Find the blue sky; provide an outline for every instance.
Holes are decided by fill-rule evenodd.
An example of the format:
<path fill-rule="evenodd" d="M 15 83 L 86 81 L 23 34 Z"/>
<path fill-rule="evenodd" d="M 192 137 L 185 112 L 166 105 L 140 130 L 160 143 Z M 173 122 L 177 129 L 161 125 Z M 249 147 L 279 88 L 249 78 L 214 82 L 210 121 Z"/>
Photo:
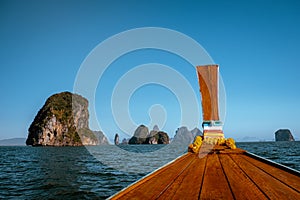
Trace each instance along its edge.
<path fill-rule="evenodd" d="M 57 92 L 72 91 L 77 72 L 85 58 L 99 43 L 116 34 L 130 29 L 144 27 L 162 27 L 178 31 L 194 39 L 204 47 L 216 63 L 220 65 L 220 70 L 225 86 L 227 99 L 224 131 L 226 137 L 240 138 L 250 136 L 270 140 L 274 138 L 274 132 L 280 128 L 290 128 L 295 137 L 300 138 L 300 91 L 300 63 L 299 59 L 300 45 L 300 3 L 296 1 L 155 1 L 149 3 L 145 1 L 9 1 L 1 0 L 0 5 L 0 86 L 1 93 L 0 104 L 2 106 L 0 114 L 0 139 L 27 136 L 27 130 L 34 117 L 49 96 Z M 98 118 L 104 118 L 105 123 L 101 126 L 108 135 L 116 132 L 107 104 L 115 81 L 122 76 L 123 72 L 143 63 L 154 62 L 166 64 L 172 67 L 189 80 L 192 87 L 197 91 L 196 77 L 191 66 L 183 60 L 163 52 L 149 50 L 136 53 L 116 61 L 107 71 L 106 76 L 99 83 L 96 95 L 96 109 Z M 129 103 L 132 117 L 137 124 L 149 122 L 148 109 L 155 104 L 163 105 L 168 115 L 165 129 L 171 136 L 178 127 L 180 111 L 177 101 L 170 91 L 157 85 L 149 85 L 136 91 Z M 121 65 L 126 67 L 119 71 Z"/>

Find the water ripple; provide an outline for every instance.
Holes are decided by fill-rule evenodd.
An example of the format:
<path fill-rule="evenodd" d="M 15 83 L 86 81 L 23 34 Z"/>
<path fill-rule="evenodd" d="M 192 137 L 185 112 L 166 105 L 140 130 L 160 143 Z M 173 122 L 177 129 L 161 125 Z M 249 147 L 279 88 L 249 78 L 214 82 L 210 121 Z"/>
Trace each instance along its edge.
<path fill-rule="evenodd" d="M 119 171 L 102 163 L 89 154 L 85 147 L 63 147 L 59 148 L 47 147 L 36 148 L 30 147 L 0 147 L 1 152 L 0 157 L 0 199 L 104 199 L 108 197 L 147 174 L 141 173 L 125 172 Z M 300 156 L 298 153 L 300 150 L 300 142 L 261 142 L 259 143 L 237 143 L 238 147 L 242 148 L 261 156 L 295 169 L 300 170 Z M 145 147 L 136 145 L 130 146 L 129 145 L 122 148 L 140 153 L 145 153 L 145 161 L 142 166 L 138 166 L 133 162 L 135 158 L 128 158 L 129 163 L 119 163 L 118 158 L 114 153 L 110 161 L 129 168 L 137 169 L 142 167 L 150 171 L 159 167 L 171 159 L 171 157 L 157 157 L 149 159 L 147 156 L 147 152 L 155 151 L 162 146 L 148 145 Z M 101 155 L 109 153 L 109 147 L 107 151 L 95 152 Z"/>

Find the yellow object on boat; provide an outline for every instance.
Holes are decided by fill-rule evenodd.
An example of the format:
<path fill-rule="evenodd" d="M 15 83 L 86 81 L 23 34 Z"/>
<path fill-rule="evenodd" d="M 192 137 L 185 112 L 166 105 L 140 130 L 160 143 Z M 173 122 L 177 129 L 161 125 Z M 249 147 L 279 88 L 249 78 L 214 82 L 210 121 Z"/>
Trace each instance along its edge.
<path fill-rule="evenodd" d="M 194 140 L 193 144 L 190 144 L 188 150 L 189 152 L 198 153 L 202 144 L 202 137 L 200 136 L 196 136 L 194 139 Z"/>
<path fill-rule="evenodd" d="M 233 138 L 230 138 L 226 139 L 226 143 L 225 141 L 226 146 L 227 146 L 231 149 L 236 149 L 236 147 L 235 142 Z"/>

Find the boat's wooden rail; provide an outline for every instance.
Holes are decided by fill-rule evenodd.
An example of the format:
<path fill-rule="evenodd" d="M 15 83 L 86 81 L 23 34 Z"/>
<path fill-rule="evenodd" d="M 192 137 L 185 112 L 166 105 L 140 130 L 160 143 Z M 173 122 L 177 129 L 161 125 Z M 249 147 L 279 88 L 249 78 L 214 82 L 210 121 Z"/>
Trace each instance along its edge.
<path fill-rule="evenodd" d="M 239 149 L 232 150 L 221 146 L 212 148 L 207 146 L 202 148 L 199 154 L 188 153 L 168 165 L 165 166 L 128 187 L 110 198 L 111 199 L 300 199 L 300 176 L 297 171 L 286 169 L 282 166 L 271 163 L 252 154 L 250 156 L 246 151 Z"/>

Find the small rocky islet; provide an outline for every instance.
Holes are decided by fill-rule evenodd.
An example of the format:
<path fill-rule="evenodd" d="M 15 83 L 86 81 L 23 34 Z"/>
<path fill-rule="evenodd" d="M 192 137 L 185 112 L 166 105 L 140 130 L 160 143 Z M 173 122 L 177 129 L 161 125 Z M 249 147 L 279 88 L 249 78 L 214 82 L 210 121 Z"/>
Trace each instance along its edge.
<path fill-rule="evenodd" d="M 288 129 L 280 129 L 276 131 L 275 134 L 275 141 L 295 141 L 295 140 L 290 130 Z"/>
<path fill-rule="evenodd" d="M 133 137 L 130 138 L 128 142 L 128 144 L 169 144 L 170 140 L 168 135 L 166 132 L 160 131 L 159 130 L 157 126 L 154 126 L 152 131 L 151 129 L 150 133 L 149 130 L 145 125 L 140 125 L 135 131 Z"/>

